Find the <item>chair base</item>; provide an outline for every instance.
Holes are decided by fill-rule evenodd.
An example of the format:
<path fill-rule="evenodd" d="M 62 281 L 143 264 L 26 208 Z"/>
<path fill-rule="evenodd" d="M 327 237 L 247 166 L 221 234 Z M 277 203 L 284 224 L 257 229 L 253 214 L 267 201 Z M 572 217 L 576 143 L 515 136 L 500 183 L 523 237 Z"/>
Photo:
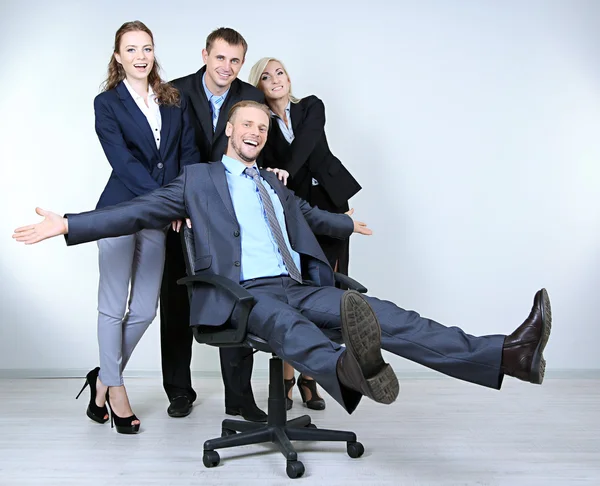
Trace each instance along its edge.
<path fill-rule="evenodd" d="M 208 468 L 217 466 L 221 460 L 215 449 L 270 442 L 277 445 L 287 461 L 286 473 L 291 478 L 299 478 L 305 473 L 304 465 L 300 462 L 291 441 L 336 441 L 345 442 L 348 455 L 353 458 L 361 457 L 364 452 L 364 447 L 357 441 L 355 432 L 324 429 L 319 429 L 312 423 L 310 415 L 304 415 L 290 420 L 286 420 L 285 397 L 283 378 L 283 363 L 278 357 L 273 356 L 270 361 L 270 374 L 268 420 L 267 424 L 263 424 L 239 420 L 225 419 L 222 423 L 222 433 L 220 438 L 207 440 L 204 444 L 203 464 Z"/>

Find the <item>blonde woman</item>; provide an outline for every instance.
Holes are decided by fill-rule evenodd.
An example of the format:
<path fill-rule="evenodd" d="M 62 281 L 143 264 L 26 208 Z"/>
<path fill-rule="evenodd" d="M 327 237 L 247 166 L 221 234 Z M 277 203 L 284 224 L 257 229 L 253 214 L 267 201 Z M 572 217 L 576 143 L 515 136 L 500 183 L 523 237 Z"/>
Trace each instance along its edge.
<path fill-rule="evenodd" d="M 260 89 L 264 94 L 266 102 L 272 113 L 272 122 L 266 144 L 263 150 L 263 166 L 283 169 L 289 172 L 288 187 L 313 206 L 335 213 L 343 213 L 349 210 L 348 200 L 362 188 L 329 149 L 325 131 L 325 110 L 323 102 L 313 95 L 299 99 L 293 96 L 291 89 L 291 81 L 282 61 L 274 58 L 266 57 L 261 59 L 252 67 L 248 82 Z M 349 239 L 342 240 L 319 236 L 318 240 L 331 266 L 335 271 L 348 275 Z M 325 408 L 325 403 L 316 390 L 316 383 L 310 377 L 299 375 L 298 385 L 303 401 L 309 408 L 320 410 Z M 295 381 L 293 368 L 286 363 L 284 372 L 288 394 L 287 409 L 292 407 L 291 392 Z"/>

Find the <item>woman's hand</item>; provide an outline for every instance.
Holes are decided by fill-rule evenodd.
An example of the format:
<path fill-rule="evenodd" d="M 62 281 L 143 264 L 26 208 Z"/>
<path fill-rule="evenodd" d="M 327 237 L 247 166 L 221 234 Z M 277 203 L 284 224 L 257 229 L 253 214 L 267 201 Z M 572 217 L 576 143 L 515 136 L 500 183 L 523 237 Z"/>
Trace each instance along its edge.
<path fill-rule="evenodd" d="M 171 225 L 172 229 L 177 232 L 179 232 L 184 221 L 180 220 L 176 220 L 171 223 Z M 191 224 L 191 220 L 187 217 L 185 220 L 187 227 L 191 229 L 192 225 Z"/>
<path fill-rule="evenodd" d="M 274 172 L 280 181 L 282 181 L 284 185 L 287 185 L 287 181 L 289 177 L 289 172 L 285 170 L 274 168 L 276 169 L 270 168 L 265 169 L 268 171 Z"/>

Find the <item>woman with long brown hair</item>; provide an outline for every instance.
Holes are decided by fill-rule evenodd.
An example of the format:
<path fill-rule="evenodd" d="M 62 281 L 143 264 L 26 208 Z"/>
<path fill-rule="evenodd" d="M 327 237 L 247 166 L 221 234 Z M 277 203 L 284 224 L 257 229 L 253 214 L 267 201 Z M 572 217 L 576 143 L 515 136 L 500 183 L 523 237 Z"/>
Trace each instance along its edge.
<path fill-rule="evenodd" d="M 103 90 L 94 100 L 96 132 L 105 154 L 112 168 L 112 172 L 98 203 L 97 208 L 115 205 L 148 193 L 168 183 L 176 177 L 184 165 L 200 162 L 188 116 L 186 102 L 175 87 L 162 81 L 159 66 L 154 56 L 154 42 L 152 33 L 141 21 L 125 22 L 118 30 Z M 123 371 L 136 345 L 156 315 L 163 271 L 165 250 L 165 230 L 141 230 L 133 235 L 103 239 L 98 242 L 99 252 L 98 332 L 100 366 L 88 373 L 84 387 L 90 385 L 91 396 L 86 415 L 96 422 L 105 423 L 109 418 L 107 402 L 111 410 L 111 419 L 119 433 L 138 433 L 141 423 L 132 411 L 123 382 Z M 174 229 L 178 230 L 182 222 L 173 222 Z"/>

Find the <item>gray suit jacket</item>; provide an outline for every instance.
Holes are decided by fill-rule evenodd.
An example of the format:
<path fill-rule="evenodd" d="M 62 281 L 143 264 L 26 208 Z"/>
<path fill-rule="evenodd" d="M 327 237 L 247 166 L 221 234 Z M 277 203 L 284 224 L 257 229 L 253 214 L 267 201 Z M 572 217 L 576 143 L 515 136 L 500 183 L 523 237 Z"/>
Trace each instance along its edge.
<path fill-rule="evenodd" d="M 69 232 L 66 238 L 67 244 L 71 245 L 135 233 L 143 229 L 162 229 L 174 220 L 189 217 L 194 231 L 196 258 L 194 266 L 196 272 L 218 274 L 236 282 L 240 282 L 241 260 L 241 242 L 240 229 L 229 193 L 224 165 L 219 161 L 207 164 L 193 164 L 185 167 L 179 176 L 170 183 L 150 193 L 117 205 L 78 214 L 68 214 Z M 283 206 L 288 234 L 292 248 L 300 254 L 303 278 L 310 280 L 317 286 L 329 286 L 334 284 L 332 270 L 316 239 L 315 234 L 339 238 L 349 238 L 354 226 L 352 219 L 344 214 L 335 214 L 312 207 L 283 185 L 272 172 L 261 171 L 261 175 L 277 193 Z M 220 325 L 225 323 L 233 310 L 234 302 L 229 295 L 208 286 L 197 286 L 193 292 L 191 304 L 191 325 Z"/>

